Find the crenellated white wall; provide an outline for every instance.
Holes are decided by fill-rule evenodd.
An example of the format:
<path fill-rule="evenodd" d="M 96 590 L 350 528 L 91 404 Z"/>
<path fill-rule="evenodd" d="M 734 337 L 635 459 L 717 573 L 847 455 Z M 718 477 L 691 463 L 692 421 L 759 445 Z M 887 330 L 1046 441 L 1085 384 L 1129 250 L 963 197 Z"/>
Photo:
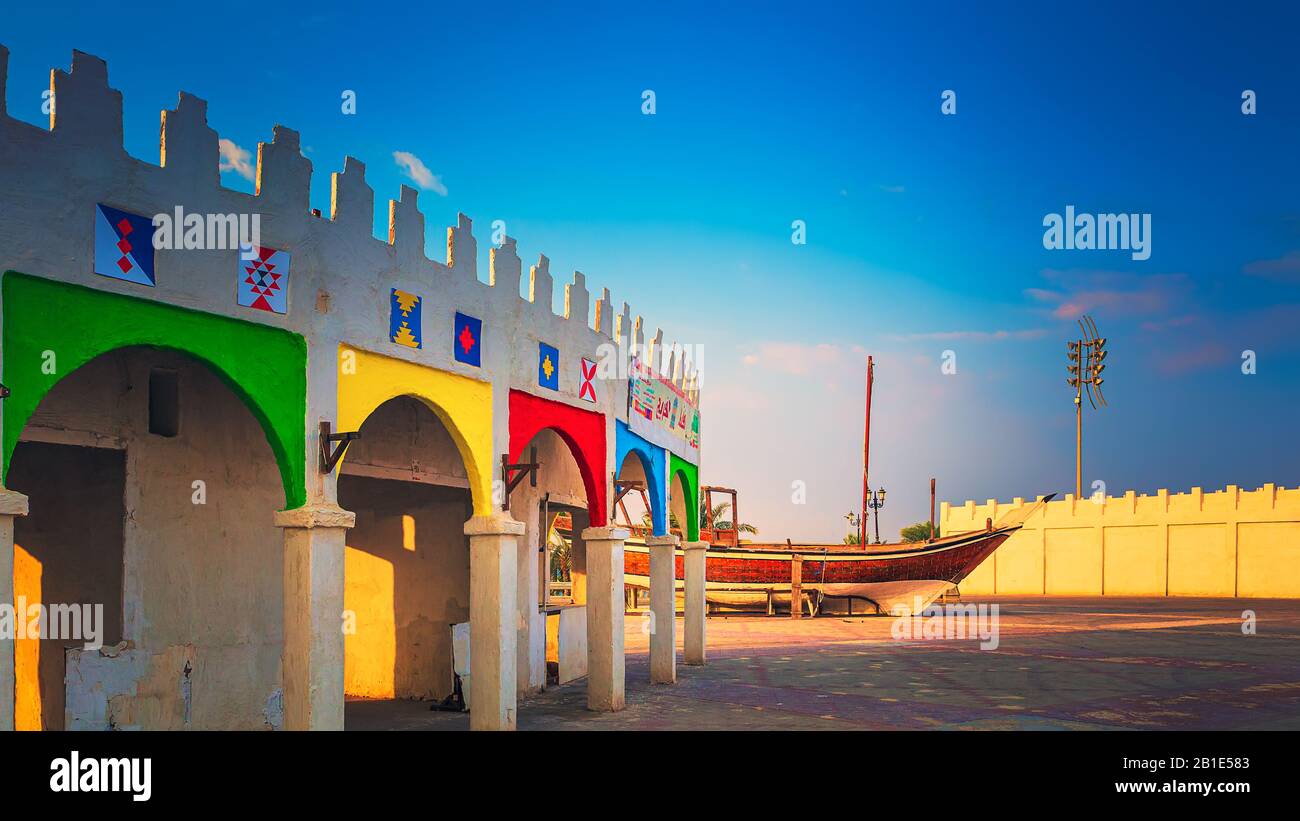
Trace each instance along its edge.
<path fill-rule="evenodd" d="M 644 345 L 646 323 L 625 304 L 616 317 L 609 289 L 602 289 L 593 309 L 585 275 L 576 271 L 564 286 L 564 315 L 552 311 L 553 278 L 544 254 L 529 267 L 530 299 L 519 297 L 522 265 L 513 237 L 490 250 L 489 284 L 478 280 L 477 247 L 470 219 L 462 214 L 448 230 L 445 262 L 425 256 L 424 219 L 417 206 L 418 192 L 405 185 L 390 203 L 388 241 L 372 236 L 374 192 L 367 182 L 365 163 L 351 156 L 333 176 L 330 218 L 313 216 L 308 202 L 313 163 L 301 154 L 299 133 L 276 124 L 271 141 L 258 144 L 255 195 L 221 187 L 217 133 L 208 125 L 204 100 L 182 91 L 175 109 L 162 111 L 159 166 L 133 158 L 123 148 L 121 93 L 110 87 L 106 62 L 88 54 L 74 51 L 70 71 L 54 70 L 51 81 L 55 102 L 49 131 L 9 118 L 0 93 L 0 268 L 289 329 L 304 336 L 308 344 L 308 430 L 337 417 L 339 343 L 488 381 L 494 388 L 494 452 L 508 450 L 508 389 L 515 388 L 606 415 L 610 446 L 606 476 L 614 470 L 613 420 L 626 418 L 627 379 L 599 380 L 597 406 L 577 399 L 580 357 L 599 361 L 616 341 L 625 357 L 631 344 Z M 237 250 L 156 250 L 156 288 L 95 275 L 93 268 L 94 219 L 97 202 L 149 217 L 182 207 L 186 213 L 261 215 L 261 245 L 291 253 L 287 315 L 277 315 L 236 305 Z M 422 295 L 422 350 L 396 345 L 388 339 L 389 295 L 393 287 Z M 484 320 L 483 365 L 477 369 L 454 361 L 451 339 L 456 310 Z M 662 331 L 656 331 L 647 357 L 698 402 L 698 374 L 691 363 L 669 358 Z M 539 339 L 561 350 L 560 391 L 538 388 L 536 374 Z M 315 470 L 317 443 L 312 435 L 306 444 L 308 499 L 335 500 L 334 479 Z M 6 81 L 8 52 L 0 45 L 0 92 Z"/>

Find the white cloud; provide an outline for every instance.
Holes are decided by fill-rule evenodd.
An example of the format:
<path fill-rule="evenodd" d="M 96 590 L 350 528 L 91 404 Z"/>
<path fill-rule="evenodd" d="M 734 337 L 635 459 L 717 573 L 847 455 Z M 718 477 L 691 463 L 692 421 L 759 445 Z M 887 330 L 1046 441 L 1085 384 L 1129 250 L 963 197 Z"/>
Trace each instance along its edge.
<path fill-rule="evenodd" d="M 420 188 L 433 191 L 441 196 L 447 196 L 448 192 L 439 175 L 434 175 L 421 159 L 409 152 L 401 151 L 394 151 L 393 156 L 398 166 L 402 169 L 406 176 L 416 183 Z"/>
<path fill-rule="evenodd" d="M 253 181 L 255 173 L 250 151 L 242 148 L 229 139 L 219 139 L 220 171 L 233 171 L 247 180 Z"/>
<path fill-rule="evenodd" d="M 758 345 L 756 350 L 743 356 L 742 361 L 747 366 L 760 365 L 771 371 L 795 375 L 807 374 L 812 370 L 838 362 L 843 352 L 838 346 L 824 343 L 813 345 L 798 343 L 774 342 L 763 342 Z"/>
<path fill-rule="evenodd" d="M 905 187 L 902 185 L 894 185 L 878 184 L 878 189 L 886 193 L 900 194 L 905 192 Z"/>

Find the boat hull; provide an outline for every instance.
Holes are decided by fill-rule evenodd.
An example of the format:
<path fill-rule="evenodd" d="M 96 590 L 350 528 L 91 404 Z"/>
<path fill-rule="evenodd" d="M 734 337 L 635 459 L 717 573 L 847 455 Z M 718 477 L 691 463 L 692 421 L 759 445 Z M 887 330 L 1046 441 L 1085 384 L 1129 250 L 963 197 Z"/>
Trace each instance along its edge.
<path fill-rule="evenodd" d="M 822 598 L 855 599 L 871 603 L 876 613 L 891 614 L 904 607 L 911 612 L 923 608 L 961 581 L 1016 531 L 1017 527 L 963 534 L 932 543 L 873 552 L 831 552 L 831 548 L 794 551 L 739 549 L 709 549 L 706 553 L 706 598 L 714 605 L 741 606 L 784 604 L 791 598 L 794 555 L 802 557 L 800 579 L 803 592 Z M 646 546 L 629 543 L 624 548 L 625 585 L 648 588 L 649 558 Z M 684 573 L 684 556 L 680 550 L 676 552 L 675 571 L 680 589 Z"/>

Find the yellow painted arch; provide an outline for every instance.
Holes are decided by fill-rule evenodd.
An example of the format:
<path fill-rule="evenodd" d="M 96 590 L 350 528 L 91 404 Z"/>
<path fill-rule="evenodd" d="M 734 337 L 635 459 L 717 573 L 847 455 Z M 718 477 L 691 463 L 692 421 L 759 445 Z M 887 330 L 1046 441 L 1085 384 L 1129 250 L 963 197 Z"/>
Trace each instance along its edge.
<path fill-rule="evenodd" d="M 439 418 L 456 444 L 467 471 L 475 515 L 489 515 L 492 511 L 492 390 L 490 384 L 457 374 L 341 345 L 339 353 L 338 430 L 357 431 L 371 413 L 386 401 L 407 395 L 422 402 Z"/>

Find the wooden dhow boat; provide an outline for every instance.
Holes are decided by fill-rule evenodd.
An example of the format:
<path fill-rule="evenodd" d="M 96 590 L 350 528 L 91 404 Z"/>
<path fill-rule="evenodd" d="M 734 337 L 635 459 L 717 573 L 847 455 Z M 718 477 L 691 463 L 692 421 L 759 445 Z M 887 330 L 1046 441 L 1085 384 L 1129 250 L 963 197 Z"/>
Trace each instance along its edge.
<path fill-rule="evenodd" d="M 1024 522 L 1053 496 L 1021 506 L 984 530 L 953 534 L 927 542 L 862 546 L 840 545 L 761 546 L 713 544 L 706 552 L 706 598 L 711 605 L 737 607 L 765 605 L 771 613 L 774 605 L 791 603 L 795 564 L 800 566 L 801 610 L 806 603 L 813 613 L 825 605 L 847 605 L 847 611 L 868 614 L 893 615 L 900 606 L 915 614 L 959 583 L 1023 526 Z M 649 588 L 649 554 L 643 540 L 632 538 L 624 545 L 624 584 L 641 589 Z M 684 555 L 680 548 L 676 554 L 676 578 L 679 592 L 683 586 Z"/>

